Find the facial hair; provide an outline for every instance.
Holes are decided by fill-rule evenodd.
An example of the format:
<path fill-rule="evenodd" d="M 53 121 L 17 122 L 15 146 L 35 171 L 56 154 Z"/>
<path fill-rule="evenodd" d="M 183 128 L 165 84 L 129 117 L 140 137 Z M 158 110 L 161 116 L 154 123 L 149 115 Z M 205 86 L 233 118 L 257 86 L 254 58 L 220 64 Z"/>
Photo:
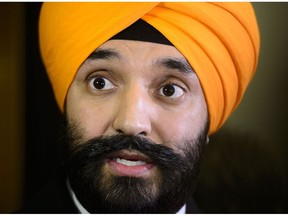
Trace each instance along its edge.
<path fill-rule="evenodd" d="M 196 139 L 188 139 L 182 143 L 176 145 L 181 147 L 173 149 L 162 144 L 157 144 L 142 136 L 131 136 L 123 134 L 119 134 L 107 137 L 98 137 L 84 141 L 82 132 L 75 123 L 64 127 L 64 132 L 61 140 L 63 160 L 71 186 L 77 198 L 86 210 L 90 213 L 176 213 L 185 203 L 192 194 L 195 181 L 199 171 L 202 153 L 205 145 L 208 129 L 208 121 L 204 128 Z M 108 155 L 114 152 L 125 149 L 139 152 L 149 157 L 157 169 L 157 176 L 145 178 L 139 177 L 117 176 L 105 172 L 103 168 Z"/>

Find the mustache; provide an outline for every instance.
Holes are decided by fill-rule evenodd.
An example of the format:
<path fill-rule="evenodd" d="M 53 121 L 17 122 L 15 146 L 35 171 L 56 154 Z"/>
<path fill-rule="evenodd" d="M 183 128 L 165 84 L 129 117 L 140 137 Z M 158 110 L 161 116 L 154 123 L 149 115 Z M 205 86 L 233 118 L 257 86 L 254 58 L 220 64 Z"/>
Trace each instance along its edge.
<path fill-rule="evenodd" d="M 146 138 L 138 136 L 133 136 L 122 134 L 118 134 L 113 136 L 105 137 L 99 137 L 93 138 L 81 143 L 75 140 L 73 141 L 74 145 L 69 145 L 71 149 L 65 152 L 71 152 L 71 154 L 66 156 L 66 162 L 71 165 L 72 164 L 76 165 L 80 161 L 85 162 L 86 165 L 90 164 L 96 161 L 102 161 L 110 154 L 114 152 L 126 149 L 131 150 L 137 151 L 149 157 L 152 161 L 156 165 L 163 169 L 183 169 L 187 163 L 183 158 L 183 156 L 171 148 L 167 147 L 162 144 L 158 144 Z"/>

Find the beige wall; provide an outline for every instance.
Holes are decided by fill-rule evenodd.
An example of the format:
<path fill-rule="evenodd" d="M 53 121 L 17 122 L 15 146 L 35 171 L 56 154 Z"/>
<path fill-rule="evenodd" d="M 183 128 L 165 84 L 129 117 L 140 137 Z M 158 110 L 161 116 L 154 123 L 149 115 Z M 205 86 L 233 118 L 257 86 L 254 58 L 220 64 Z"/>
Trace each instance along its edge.
<path fill-rule="evenodd" d="M 257 3 L 253 3 L 258 20 L 261 36 L 261 47 L 259 64 L 254 78 L 242 102 L 238 108 L 233 114 L 225 125 L 226 128 L 233 128 L 240 131 L 251 134 L 261 140 L 263 147 L 267 148 L 278 156 L 277 160 L 284 165 L 283 167 L 287 169 L 287 162 L 288 145 L 286 137 L 288 129 L 287 123 L 288 121 L 288 3 Z"/>
<path fill-rule="evenodd" d="M 24 97 L 24 58 L 24 9 L 22 4 L 0 3 L 0 27 L 1 31 L 0 36 L 0 116 L 0 213 L 14 211 L 20 206 L 21 202 L 23 175 L 22 177 L 23 159 L 23 145 L 24 141 L 23 136 L 23 107 Z"/>

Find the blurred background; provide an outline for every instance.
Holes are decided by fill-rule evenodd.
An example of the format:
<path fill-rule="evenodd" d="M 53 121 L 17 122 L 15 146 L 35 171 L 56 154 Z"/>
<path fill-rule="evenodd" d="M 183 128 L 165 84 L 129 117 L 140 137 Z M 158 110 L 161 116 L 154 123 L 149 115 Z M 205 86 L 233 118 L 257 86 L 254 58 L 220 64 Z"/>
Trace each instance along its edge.
<path fill-rule="evenodd" d="M 221 130 L 215 135 L 211 137 L 203 159 L 203 164 L 194 197 L 203 213 L 288 213 L 288 144 L 286 139 L 288 115 L 288 48 L 288 3 L 254 2 L 254 6 L 261 34 L 261 46 L 260 59 L 256 74 L 242 102 Z M 57 155 L 56 137 L 60 122 L 60 115 L 39 55 L 37 34 L 38 28 L 37 22 L 41 3 L 4 3 L 0 2 L 0 22 L 1 26 L 0 43 L 0 138 L 0 213 L 14 212 L 18 209 L 46 182 L 61 172 Z"/>

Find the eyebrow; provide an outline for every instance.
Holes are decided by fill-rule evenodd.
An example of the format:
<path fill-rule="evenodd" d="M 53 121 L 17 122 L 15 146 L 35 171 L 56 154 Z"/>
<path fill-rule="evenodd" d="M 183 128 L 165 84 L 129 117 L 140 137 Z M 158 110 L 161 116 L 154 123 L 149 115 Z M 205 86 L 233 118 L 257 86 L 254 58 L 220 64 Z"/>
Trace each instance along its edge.
<path fill-rule="evenodd" d="M 175 69 L 187 75 L 195 73 L 194 69 L 193 69 L 185 58 L 162 58 L 164 59 L 159 59 L 154 62 L 155 65 L 159 66 L 163 66 L 169 69 Z"/>
<path fill-rule="evenodd" d="M 178 70 L 178 71 L 188 75 L 189 74 L 195 73 L 193 69 L 186 59 L 184 58 L 171 58 L 167 57 L 169 58 L 161 58 L 156 60 L 153 64 L 154 65 L 159 66 L 163 66 L 169 69 L 174 69 Z M 86 60 L 99 60 L 103 59 L 110 60 L 114 58 L 121 59 L 121 55 L 116 51 L 112 49 L 103 49 L 99 48 L 90 54 Z"/>
<path fill-rule="evenodd" d="M 120 59 L 121 57 L 119 53 L 112 49 L 103 49 L 99 48 L 97 49 L 89 55 L 87 59 L 85 60 L 97 60 L 104 59 L 109 60 L 115 58 L 116 58 Z"/>

